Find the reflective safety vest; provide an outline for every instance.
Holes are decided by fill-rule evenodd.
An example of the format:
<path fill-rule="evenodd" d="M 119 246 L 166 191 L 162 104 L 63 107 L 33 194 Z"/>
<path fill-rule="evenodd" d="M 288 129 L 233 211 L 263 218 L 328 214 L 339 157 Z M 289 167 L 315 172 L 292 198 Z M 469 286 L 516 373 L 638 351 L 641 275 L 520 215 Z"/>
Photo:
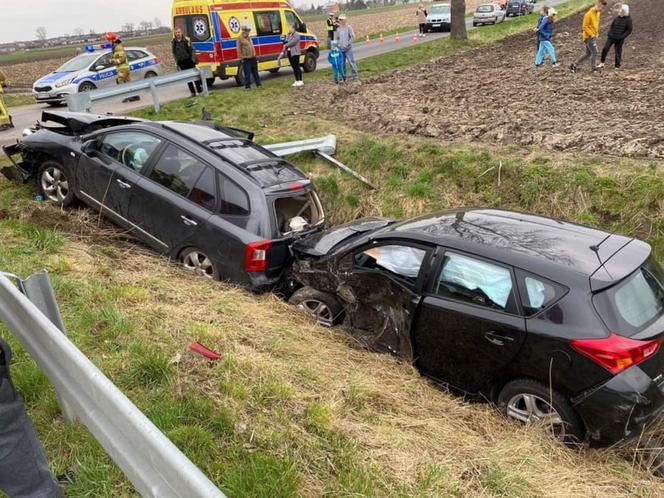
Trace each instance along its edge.
<path fill-rule="evenodd" d="M 336 21 L 332 18 L 328 17 L 326 21 L 326 30 L 329 31 L 335 31 L 337 27 L 336 25 Z"/>

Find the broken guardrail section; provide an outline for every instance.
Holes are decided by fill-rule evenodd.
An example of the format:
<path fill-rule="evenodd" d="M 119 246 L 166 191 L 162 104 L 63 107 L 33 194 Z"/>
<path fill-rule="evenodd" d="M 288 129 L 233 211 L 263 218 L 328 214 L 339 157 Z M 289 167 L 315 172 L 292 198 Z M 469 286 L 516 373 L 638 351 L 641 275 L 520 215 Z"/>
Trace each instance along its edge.
<path fill-rule="evenodd" d="M 224 498 L 224 494 L 68 339 L 67 338 L 53 290 L 46 272 L 39 273 L 26 280 L 0 272 L 0 318 L 54 385 L 62 402 L 64 415 L 70 420 L 77 419 L 85 425 L 125 474 L 142 496 L 158 498 Z"/>

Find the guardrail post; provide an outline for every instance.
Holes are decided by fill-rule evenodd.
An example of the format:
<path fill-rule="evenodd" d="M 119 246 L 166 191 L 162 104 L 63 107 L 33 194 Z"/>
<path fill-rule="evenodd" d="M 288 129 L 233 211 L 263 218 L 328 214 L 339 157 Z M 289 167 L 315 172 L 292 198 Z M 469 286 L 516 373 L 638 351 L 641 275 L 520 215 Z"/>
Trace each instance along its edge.
<path fill-rule="evenodd" d="M 160 102 L 158 94 L 157 89 L 153 82 L 151 82 L 150 85 L 150 91 L 152 96 L 154 108 L 156 113 L 160 113 Z"/>
<path fill-rule="evenodd" d="M 46 271 L 42 271 L 21 282 L 24 293 L 37 308 L 66 336 L 66 331 L 50 280 Z M 66 421 L 73 422 L 77 420 L 75 412 L 68 401 L 64 393 L 56 388 L 56 395 L 64 417 Z"/>
<path fill-rule="evenodd" d="M 212 78 L 213 76 L 211 70 L 208 66 L 199 69 L 199 74 L 200 76 L 203 93 L 207 97 L 209 94 L 209 88 L 207 82 L 208 78 Z"/>

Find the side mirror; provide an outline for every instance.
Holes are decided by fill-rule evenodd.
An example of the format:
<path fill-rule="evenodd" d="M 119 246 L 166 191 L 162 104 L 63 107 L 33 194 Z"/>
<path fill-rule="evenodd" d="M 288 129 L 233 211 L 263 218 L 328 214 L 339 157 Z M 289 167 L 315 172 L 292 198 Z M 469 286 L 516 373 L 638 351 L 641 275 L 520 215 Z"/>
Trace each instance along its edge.
<path fill-rule="evenodd" d="M 97 141 L 94 139 L 87 141 L 83 143 L 81 147 L 81 151 L 86 154 L 91 155 L 92 153 L 96 152 L 96 145 Z"/>
<path fill-rule="evenodd" d="M 93 70 L 96 72 L 102 71 L 102 70 L 106 69 L 106 66 L 102 65 L 96 65 Z"/>

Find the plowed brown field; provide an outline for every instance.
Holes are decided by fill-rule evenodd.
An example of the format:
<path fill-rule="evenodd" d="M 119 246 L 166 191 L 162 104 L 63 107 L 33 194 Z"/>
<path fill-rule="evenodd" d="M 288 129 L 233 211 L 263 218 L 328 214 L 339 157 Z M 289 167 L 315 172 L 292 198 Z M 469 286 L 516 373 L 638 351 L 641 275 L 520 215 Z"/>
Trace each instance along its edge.
<path fill-rule="evenodd" d="M 326 112 L 335 109 L 343 118 L 363 128 L 393 133 L 407 133 L 439 138 L 444 141 L 456 140 L 541 147 L 546 149 L 654 158 L 664 158 L 664 120 L 661 115 L 664 104 L 664 38 L 662 32 L 663 0 L 635 0 L 630 3 L 635 32 L 625 43 L 623 68 L 613 69 L 613 52 L 609 57 L 606 68 L 598 74 L 591 74 L 588 62 L 574 75 L 566 68 L 584 49 L 580 36 L 582 13 L 557 24 L 554 43 L 562 68 L 534 68 L 535 42 L 532 33 L 523 33 L 493 45 L 364 80 L 362 85 L 351 85 L 330 91 L 329 85 L 320 92 L 320 98 L 309 98 L 308 102 L 319 102 Z M 604 13 L 601 29 L 600 49 L 604 42 L 612 14 Z"/>

